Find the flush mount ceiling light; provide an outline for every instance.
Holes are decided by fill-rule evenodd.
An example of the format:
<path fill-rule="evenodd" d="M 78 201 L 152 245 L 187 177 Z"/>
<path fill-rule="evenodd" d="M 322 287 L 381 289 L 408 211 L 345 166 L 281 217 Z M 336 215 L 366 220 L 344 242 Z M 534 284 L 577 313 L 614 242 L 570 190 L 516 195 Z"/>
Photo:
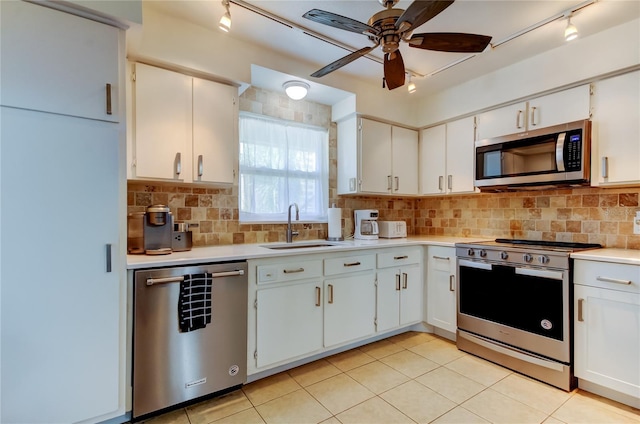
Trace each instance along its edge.
<path fill-rule="evenodd" d="M 407 87 L 408 93 L 412 94 L 413 93 L 416 91 L 416 85 L 411 80 L 411 73 L 408 73 L 408 83 Z"/>
<path fill-rule="evenodd" d="M 306 96 L 308 91 L 310 87 L 307 83 L 301 81 L 291 80 L 293 81 L 288 81 L 283 84 L 283 88 L 285 89 L 287 96 L 293 100 L 298 100 L 302 99 Z"/>
<path fill-rule="evenodd" d="M 220 18 L 219 25 L 219 29 L 220 29 L 225 32 L 229 32 L 230 30 L 231 25 L 230 6 L 229 0 L 223 0 L 222 3 L 226 10 L 225 14 Z"/>
<path fill-rule="evenodd" d="M 567 26 L 564 32 L 564 36 L 566 41 L 571 41 L 577 38 L 578 36 L 578 31 L 576 27 L 571 23 L 571 14 L 569 14 L 567 18 Z"/>

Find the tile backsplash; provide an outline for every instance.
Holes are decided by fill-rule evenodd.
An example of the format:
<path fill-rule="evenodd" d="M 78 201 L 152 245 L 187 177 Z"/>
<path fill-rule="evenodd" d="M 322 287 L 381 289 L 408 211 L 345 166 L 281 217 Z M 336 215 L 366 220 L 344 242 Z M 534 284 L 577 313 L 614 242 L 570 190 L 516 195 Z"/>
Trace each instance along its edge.
<path fill-rule="evenodd" d="M 378 209 L 382 220 L 402 220 L 406 222 L 409 235 L 478 236 L 585 242 L 596 242 L 608 247 L 640 249 L 640 235 L 633 235 L 633 218 L 639 209 L 640 187 L 611 189 L 584 188 L 506 193 L 490 193 L 412 198 L 366 197 L 336 196 L 337 179 L 336 126 L 331 121 L 331 107 L 307 101 L 292 101 L 286 95 L 251 87 L 240 96 L 240 110 L 329 128 L 329 152 L 330 164 L 329 201 L 342 209 L 343 236 L 350 236 L 354 231 L 353 214 L 354 209 Z M 130 181 L 128 185 L 128 212 L 143 211 L 151 204 L 164 204 L 169 206 L 175 221 L 199 224 L 193 231 L 193 241 L 195 246 L 277 242 L 285 242 L 286 224 L 241 224 L 238 219 L 238 187 L 215 188 Z M 298 240 L 322 239 L 327 237 L 327 224 L 318 223 L 306 224 L 294 223 L 295 228 L 299 233 Z"/>

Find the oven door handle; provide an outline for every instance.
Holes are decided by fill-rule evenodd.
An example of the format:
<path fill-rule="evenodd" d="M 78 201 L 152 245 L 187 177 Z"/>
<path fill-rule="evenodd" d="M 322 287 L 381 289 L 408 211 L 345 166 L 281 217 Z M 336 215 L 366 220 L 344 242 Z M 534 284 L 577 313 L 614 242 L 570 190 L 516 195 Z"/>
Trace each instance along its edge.
<path fill-rule="evenodd" d="M 542 270 L 527 268 L 516 268 L 515 271 L 516 274 L 529 276 L 536 277 L 558 280 L 563 280 L 563 273 L 556 271 Z"/>
<path fill-rule="evenodd" d="M 459 259 L 457 264 L 461 267 L 465 267 L 478 269 L 487 270 L 492 270 L 492 264 L 488 263 L 480 262 L 476 262 L 463 259 Z"/>

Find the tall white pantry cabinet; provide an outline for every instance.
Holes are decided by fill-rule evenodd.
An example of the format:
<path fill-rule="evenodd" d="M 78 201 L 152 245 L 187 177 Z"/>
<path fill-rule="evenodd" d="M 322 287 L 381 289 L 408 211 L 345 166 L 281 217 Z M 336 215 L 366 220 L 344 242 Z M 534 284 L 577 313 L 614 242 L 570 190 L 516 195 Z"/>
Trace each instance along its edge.
<path fill-rule="evenodd" d="M 124 155 L 125 135 L 122 110 L 124 71 L 124 32 L 118 28 L 32 3 L 2 0 L 0 25 L 2 90 L 0 100 L 1 137 L 0 142 L 0 220 L 1 422 L 18 423 L 101 421 L 124 414 L 124 324 L 121 311 L 125 310 L 125 232 L 118 219 L 126 213 Z"/>

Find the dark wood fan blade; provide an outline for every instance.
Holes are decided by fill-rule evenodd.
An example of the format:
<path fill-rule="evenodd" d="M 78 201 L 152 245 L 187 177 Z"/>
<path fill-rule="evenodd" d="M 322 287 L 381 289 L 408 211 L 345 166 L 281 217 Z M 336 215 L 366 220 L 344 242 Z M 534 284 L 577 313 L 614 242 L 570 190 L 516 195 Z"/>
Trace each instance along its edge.
<path fill-rule="evenodd" d="M 399 50 L 394 51 L 396 52 L 385 54 L 384 65 L 384 75 L 387 86 L 389 90 L 392 90 L 403 85 L 405 81 L 405 69 L 402 57 Z"/>
<path fill-rule="evenodd" d="M 429 50 L 447 52 L 478 53 L 484 51 L 493 37 L 483 35 L 460 33 L 421 33 L 419 34 L 414 34 L 409 41 L 409 45 L 412 47 Z"/>
<path fill-rule="evenodd" d="M 379 32 L 375 28 L 361 22 L 330 12 L 317 9 L 312 9 L 303 15 L 304 18 L 326 25 L 352 32 L 363 34 L 371 34 L 375 35 Z"/>
<path fill-rule="evenodd" d="M 397 20 L 395 25 L 396 29 L 400 29 L 402 23 L 406 22 L 410 25 L 402 31 L 414 30 L 440 13 L 452 4 L 455 0 L 448 0 L 444 1 L 438 0 L 415 0 L 403 13 Z"/>
<path fill-rule="evenodd" d="M 342 67 L 363 56 L 367 54 L 378 46 L 377 46 L 363 48 L 337 60 L 317 71 L 310 75 L 313 77 L 321 77 Z"/>

